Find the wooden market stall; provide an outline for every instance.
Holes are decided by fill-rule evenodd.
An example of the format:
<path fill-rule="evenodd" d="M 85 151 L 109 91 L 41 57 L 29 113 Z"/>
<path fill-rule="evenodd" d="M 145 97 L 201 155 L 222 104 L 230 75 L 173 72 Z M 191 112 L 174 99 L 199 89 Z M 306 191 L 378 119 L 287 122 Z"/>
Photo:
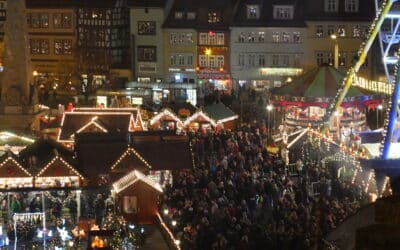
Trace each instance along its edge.
<path fill-rule="evenodd" d="M 118 200 L 119 206 L 122 210 L 122 214 L 127 221 L 140 224 L 152 224 L 157 216 L 158 208 L 158 202 L 159 196 L 163 191 L 160 185 L 154 182 L 139 171 L 134 170 L 129 173 L 115 182 L 113 184 L 113 188 L 118 196 Z"/>
<path fill-rule="evenodd" d="M 53 157 L 40 170 L 35 177 L 35 187 L 41 188 L 58 187 L 81 187 L 85 179 L 82 174 L 65 159 L 55 150 Z"/>
<path fill-rule="evenodd" d="M 168 108 L 164 108 L 157 114 L 149 120 L 149 128 L 153 130 L 171 130 L 182 129 L 183 124 L 180 118 L 175 113 L 175 112 Z"/>
<path fill-rule="evenodd" d="M 10 151 L 0 157 L 0 189 L 21 188 L 33 187 L 33 175 L 29 171 L 24 168 L 18 160 L 17 156 Z"/>

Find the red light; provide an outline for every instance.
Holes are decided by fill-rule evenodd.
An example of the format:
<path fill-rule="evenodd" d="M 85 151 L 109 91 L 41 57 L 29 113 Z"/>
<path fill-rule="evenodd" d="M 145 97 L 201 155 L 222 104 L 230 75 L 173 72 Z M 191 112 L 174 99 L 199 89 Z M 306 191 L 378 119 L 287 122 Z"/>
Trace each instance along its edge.
<path fill-rule="evenodd" d="M 209 35 L 213 35 L 215 33 L 213 31 L 209 31 L 208 33 Z"/>

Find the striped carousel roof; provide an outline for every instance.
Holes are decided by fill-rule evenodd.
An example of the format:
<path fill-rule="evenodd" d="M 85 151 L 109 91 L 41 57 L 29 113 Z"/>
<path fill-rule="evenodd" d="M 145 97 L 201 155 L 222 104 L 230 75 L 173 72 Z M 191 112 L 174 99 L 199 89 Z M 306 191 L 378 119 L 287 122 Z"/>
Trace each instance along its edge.
<path fill-rule="evenodd" d="M 343 80 L 345 75 L 333 67 L 329 66 L 322 66 L 313 69 L 293 80 L 293 82 L 287 84 L 280 87 L 276 88 L 271 91 L 273 95 L 280 96 L 303 97 L 314 97 L 331 98 L 335 97 L 342 85 Z M 374 94 L 366 90 L 356 87 L 352 86 L 347 93 L 346 97 L 355 97 L 360 96 L 371 95 Z"/>

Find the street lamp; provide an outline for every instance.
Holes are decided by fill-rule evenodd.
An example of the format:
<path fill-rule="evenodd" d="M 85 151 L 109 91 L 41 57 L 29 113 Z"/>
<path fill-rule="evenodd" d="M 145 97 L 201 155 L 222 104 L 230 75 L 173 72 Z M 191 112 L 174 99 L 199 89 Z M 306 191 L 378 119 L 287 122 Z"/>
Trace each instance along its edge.
<path fill-rule="evenodd" d="M 338 69 L 339 63 L 339 47 L 337 39 L 337 35 L 335 34 L 331 34 L 331 36 L 330 36 L 333 41 L 334 39 L 334 66 L 337 70 Z"/>
<path fill-rule="evenodd" d="M 383 109 L 383 105 L 381 104 L 380 103 L 377 107 L 377 112 L 376 110 L 377 118 L 376 116 L 377 121 L 376 122 L 377 126 L 377 130 L 379 127 L 379 112 Z"/>
<path fill-rule="evenodd" d="M 271 124 L 270 114 L 273 109 L 273 105 L 272 104 L 268 104 L 266 107 L 267 111 L 268 111 L 267 120 L 268 136 L 273 134 L 270 133 L 271 126 L 270 122 Z"/>

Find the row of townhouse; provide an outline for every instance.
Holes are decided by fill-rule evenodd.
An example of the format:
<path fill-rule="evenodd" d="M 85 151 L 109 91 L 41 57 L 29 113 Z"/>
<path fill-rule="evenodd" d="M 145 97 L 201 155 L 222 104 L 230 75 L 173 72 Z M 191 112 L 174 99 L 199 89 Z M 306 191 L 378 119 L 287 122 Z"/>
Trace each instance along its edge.
<path fill-rule="evenodd" d="M 336 42 L 339 48 L 338 64 L 339 70 L 345 72 L 354 59 L 360 44 L 364 41 L 375 13 L 373 0 L 204 0 L 112 0 L 108 1 L 76 0 L 27 0 L 27 18 L 30 42 L 30 49 L 33 67 L 40 74 L 50 74 L 76 71 L 81 76 L 87 76 L 90 87 L 106 85 L 108 80 L 126 82 L 131 89 L 147 87 L 152 90 L 151 94 L 153 99 L 157 100 L 165 98 L 186 99 L 193 101 L 217 89 L 228 94 L 244 86 L 260 89 L 275 87 L 289 81 L 306 70 L 318 65 L 327 64 L 334 65 L 334 47 Z M 377 77 L 376 67 L 379 56 L 370 55 L 361 72 L 365 77 Z M 335 41 L 330 38 L 333 33 L 338 37 Z M 140 95 L 146 92 L 138 91 L 133 95 Z M 63 74 L 69 77 L 73 74 Z"/>

